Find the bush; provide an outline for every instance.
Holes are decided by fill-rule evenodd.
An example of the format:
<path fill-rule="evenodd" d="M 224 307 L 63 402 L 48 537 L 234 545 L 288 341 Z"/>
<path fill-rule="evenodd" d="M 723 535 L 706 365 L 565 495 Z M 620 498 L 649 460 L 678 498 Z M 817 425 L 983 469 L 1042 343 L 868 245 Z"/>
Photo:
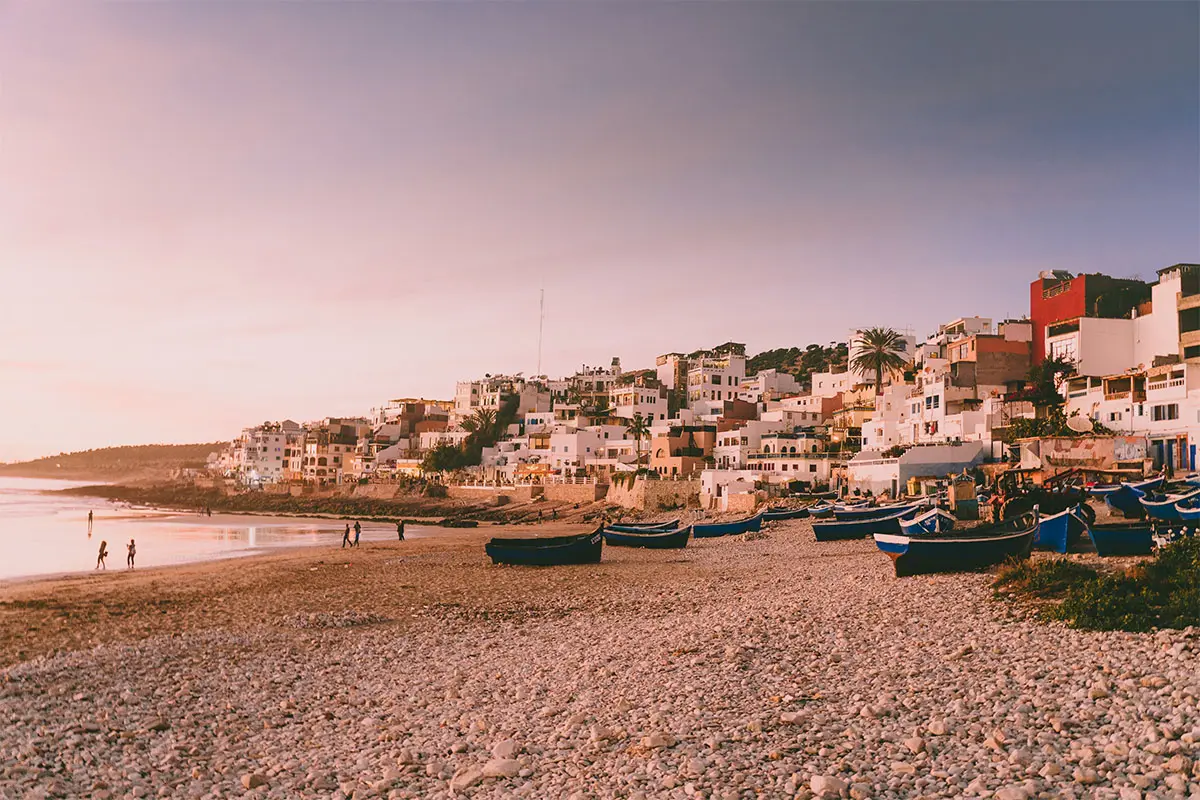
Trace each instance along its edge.
<path fill-rule="evenodd" d="M 998 589 L 1004 586 L 1039 599 L 1061 599 L 1061 603 L 1044 607 L 1042 614 L 1048 618 L 1062 620 L 1072 627 L 1093 630 L 1146 631 L 1155 628 L 1181 628 L 1200 624 L 1200 537 L 1191 537 L 1173 543 L 1161 549 L 1155 557 L 1120 574 L 1102 574 L 1086 566 L 1063 559 L 1028 562 L 1003 569 L 992 584 Z"/>

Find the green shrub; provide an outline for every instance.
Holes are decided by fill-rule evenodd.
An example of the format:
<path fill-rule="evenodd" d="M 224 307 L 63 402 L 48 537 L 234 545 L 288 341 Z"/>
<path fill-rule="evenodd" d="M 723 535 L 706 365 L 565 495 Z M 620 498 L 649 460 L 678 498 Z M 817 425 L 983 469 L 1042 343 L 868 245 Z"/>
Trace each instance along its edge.
<path fill-rule="evenodd" d="M 1015 590 L 1043 598 L 1061 596 L 1071 585 L 1097 577 L 1097 572 L 1091 568 L 1064 558 L 1036 561 L 1029 559 L 1003 567 L 993 584 L 996 588 L 1007 586 Z"/>

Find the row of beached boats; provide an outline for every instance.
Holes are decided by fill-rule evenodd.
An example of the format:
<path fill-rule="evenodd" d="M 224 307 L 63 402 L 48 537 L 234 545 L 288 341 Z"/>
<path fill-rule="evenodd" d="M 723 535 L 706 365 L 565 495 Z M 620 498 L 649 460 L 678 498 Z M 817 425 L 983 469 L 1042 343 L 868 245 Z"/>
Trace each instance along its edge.
<path fill-rule="evenodd" d="M 596 563 L 600 561 L 603 545 L 656 549 L 677 549 L 685 547 L 690 539 L 728 536 L 760 531 L 764 523 L 807 518 L 810 510 L 803 508 L 771 508 L 745 519 L 724 523 L 699 523 L 683 526 L 679 519 L 658 523 L 631 523 L 602 526 L 588 533 L 557 537 L 519 538 L 499 537 L 491 539 L 485 546 L 486 554 L 496 563 L 523 565 L 546 565 Z"/>

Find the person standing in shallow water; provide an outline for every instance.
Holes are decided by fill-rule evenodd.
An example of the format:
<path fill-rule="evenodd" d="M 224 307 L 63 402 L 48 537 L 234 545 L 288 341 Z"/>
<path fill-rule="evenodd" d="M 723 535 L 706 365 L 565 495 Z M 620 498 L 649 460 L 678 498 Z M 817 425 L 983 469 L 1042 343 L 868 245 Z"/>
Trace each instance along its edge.
<path fill-rule="evenodd" d="M 350 525 L 346 524 L 343 538 L 342 543 L 342 548 L 344 548 L 350 544 Z"/>
<path fill-rule="evenodd" d="M 93 511 L 89 510 L 87 518 L 88 536 L 90 537 L 92 533 L 93 529 Z"/>
<path fill-rule="evenodd" d="M 105 560 L 107 555 L 107 543 L 103 539 L 100 544 L 96 567 L 96 569 L 106 568 Z"/>
<path fill-rule="evenodd" d="M 354 525 L 354 537 L 353 546 L 358 548 L 359 544 L 359 540 L 361 532 L 361 525 L 359 521 L 356 521 Z"/>
<path fill-rule="evenodd" d="M 127 546 L 128 555 L 127 556 L 127 568 L 132 569 L 134 566 L 136 551 L 135 541 L 132 538 Z"/>

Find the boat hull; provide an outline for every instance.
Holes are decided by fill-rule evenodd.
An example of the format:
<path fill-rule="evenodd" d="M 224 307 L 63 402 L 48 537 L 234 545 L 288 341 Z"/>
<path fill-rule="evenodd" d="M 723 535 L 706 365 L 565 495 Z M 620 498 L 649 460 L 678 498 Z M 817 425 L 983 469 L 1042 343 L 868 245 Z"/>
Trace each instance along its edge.
<path fill-rule="evenodd" d="M 1012 559 L 1020 560 L 1028 558 L 1038 527 L 1034 524 L 1027 529 L 1010 533 L 985 536 L 927 536 L 911 537 L 900 535 L 878 534 L 874 536 L 877 547 L 892 559 L 896 577 L 942 572 L 957 572 L 978 570 Z"/>
<path fill-rule="evenodd" d="M 591 533 L 573 536 L 537 538 L 494 538 L 485 544 L 485 551 L 494 563 L 527 566 L 552 566 L 595 563 L 600 562 L 604 540 L 601 529 Z"/>
<path fill-rule="evenodd" d="M 822 542 L 865 538 L 877 533 L 888 534 L 901 534 L 900 522 L 911 517 L 917 512 L 914 507 L 888 517 L 864 520 L 840 521 L 820 521 L 812 523 L 816 540 Z"/>
<path fill-rule="evenodd" d="M 1180 496 L 1169 496 L 1162 500 L 1151 500 L 1145 496 L 1138 498 L 1147 516 L 1153 519 L 1166 521 L 1177 522 L 1182 520 L 1179 507 L 1180 503 L 1197 500 L 1200 495 L 1200 488 L 1186 495 Z"/>
<path fill-rule="evenodd" d="M 1153 549 L 1153 527 L 1150 522 L 1143 523 L 1094 525 L 1090 527 L 1089 534 L 1099 556 L 1118 556 L 1149 555 Z"/>
<path fill-rule="evenodd" d="M 1139 518 L 1145 515 L 1145 511 L 1140 502 L 1144 492 L 1128 485 L 1123 485 L 1119 489 L 1104 496 L 1105 503 L 1113 511 L 1121 514 L 1127 518 Z"/>
<path fill-rule="evenodd" d="M 762 514 L 764 522 L 769 522 L 796 519 L 804 519 L 810 516 L 809 508 L 801 509 L 788 509 L 777 511 L 766 510 Z"/>
<path fill-rule="evenodd" d="M 690 527 L 666 532 L 646 531 L 622 531 L 609 527 L 602 532 L 606 544 L 610 546 L 655 549 L 678 549 L 686 547 L 692 532 Z"/>
<path fill-rule="evenodd" d="M 605 527 L 605 532 L 609 531 L 627 533 L 663 533 L 679 530 L 679 520 L 675 520 L 668 523 L 663 523 L 659 525 L 633 525 L 625 524 L 609 525 Z"/>
<path fill-rule="evenodd" d="M 928 512 L 917 516 L 909 520 L 900 520 L 901 533 L 905 535 L 917 535 L 948 532 L 954 529 L 956 521 L 954 517 L 943 509 L 933 509 Z"/>
<path fill-rule="evenodd" d="M 833 515 L 837 521 L 856 521 L 885 518 L 910 508 L 916 509 L 917 505 L 906 505 L 904 506 L 887 506 L 859 509 L 834 510 Z"/>
<path fill-rule="evenodd" d="M 696 538 L 713 538 L 730 535 L 737 535 L 748 532 L 759 531 L 763 520 L 763 515 L 759 514 L 747 519 L 731 523 L 705 524 L 706 525 L 696 524 L 692 526 L 692 535 Z"/>

